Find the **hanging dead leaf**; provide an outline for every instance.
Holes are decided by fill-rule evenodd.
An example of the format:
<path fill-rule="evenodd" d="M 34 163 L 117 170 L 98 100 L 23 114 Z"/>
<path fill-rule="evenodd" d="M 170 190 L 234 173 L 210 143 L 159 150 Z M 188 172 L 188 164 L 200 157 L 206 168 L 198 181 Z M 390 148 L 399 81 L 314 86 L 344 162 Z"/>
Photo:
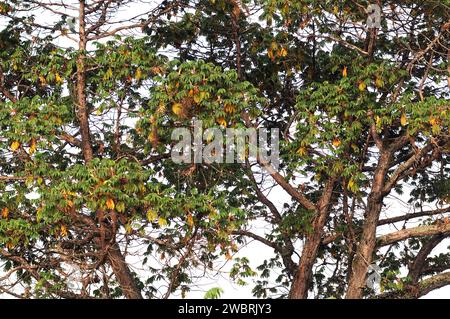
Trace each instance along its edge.
<path fill-rule="evenodd" d="M 106 201 L 106 205 L 108 209 L 113 210 L 114 210 L 115 206 L 115 203 L 113 199 L 112 198 L 108 198 Z"/>
<path fill-rule="evenodd" d="M 9 209 L 5 207 L 5 208 L 2 209 L 1 214 L 2 218 L 3 218 L 7 219 L 9 215 Z"/>

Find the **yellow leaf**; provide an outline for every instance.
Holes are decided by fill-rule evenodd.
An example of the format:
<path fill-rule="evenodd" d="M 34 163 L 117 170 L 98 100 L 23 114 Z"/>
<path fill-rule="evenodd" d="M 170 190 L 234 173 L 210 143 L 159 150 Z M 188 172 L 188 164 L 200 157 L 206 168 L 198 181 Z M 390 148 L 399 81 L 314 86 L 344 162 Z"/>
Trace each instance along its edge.
<path fill-rule="evenodd" d="M 214 131 L 210 130 L 211 131 L 208 131 L 206 138 L 206 140 L 209 144 L 212 140 L 213 142 L 214 136 Z"/>
<path fill-rule="evenodd" d="M 68 207 L 72 208 L 74 205 L 73 201 L 71 200 L 67 200 L 66 203 Z"/>
<path fill-rule="evenodd" d="M 182 110 L 182 106 L 181 103 L 175 103 L 172 105 L 172 109 L 173 113 L 177 115 L 177 116 L 181 116 L 183 112 Z"/>
<path fill-rule="evenodd" d="M 347 77 L 348 74 L 347 67 L 345 66 L 342 73 L 343 75 L 343 77 Z"/>
<path fill-rule="evenodd" d="M 441 132 L 441 128 L 438 124 L 434 124 L 433 126 L 432 124 L 432 133 L 436 135 L 440 133 Z"/>
<path fill-rule="evenodd" d="M 381 78 L 377 77 L 375 83 L 375 84 L 378 88 L 382 88 L 384 86 L 384 82 Z"/>
<path fill-rule="evenodd" d="M 358 87 L 360 91 L 364 91 L 366 89 L 366 85 L 365 82 L 360 82 Z"/>
<path fill-rule="evenodd" d="M 16 151 L 20 146 L 20 143 L 18 141 L 14 141 L 11 145 L 11 149 L 12 151 Z"/>
<path fill-rule="evenodd" d="M 267 53 L 268 57 L 272 60 L 274 59 L 274 55 L 272 49 L 269 49 Z"/>
<path fill-rule="evenodd" d="M 286 57 L 287 55 L 287 51 L 283 46 L 278 52 L 278 56 L 282 57 Z"/>
<path fill-rule="evenodd" d="M 334 138 L 332 143 L 334 147 L 339 147 L 341 145 L 341 141 L 337 138 Z"/>
<path fill-rule="evenodd" d="M 109 198 L 106 201 L 106 205 L 108 209 L 113 210 L 115 208 L 115 204 L 113 199 Z"/>
<path fill-rule="evenodd" d="M 353 192 L 355 193 L 359 192 L 359 188 L 357 184 L 353 179 L 350 179 L 347 185 L 347 188 Z"/>
<path fill-rule="evenodd" d="M 348 183 L 347 187 L 349 187 L 347 188 L 351 190 L 352 189 L 354 185 L 354 181 L 352 180 L 351 179 Z"/>
<path fill-rule="evenodd" d="M 195 226 L 194 225 L 194 220 L 192 214 L 189 213 L 187 216 L 187 224 L 191 227 Z"/>
<path fill-rule="evenodd" d="M 236 107 L 234 105 L 230 104 L 225 104 L 224 109 L 225 112 L 229 114 L 235 113 L 236 109 Z"/>
<path fill-rule="evenodd" d="M 301 156 L 303 156 L 307 154 L 307 150 L 306 147 L 302 147 L 304 146 L 300 147 L 297 151 L 297 154 Z"/>
<path fill-rule="evenodd" d="M 9 242 L 6 244 L 6 248 L 9 249 L 13 249 L 14 248 L 14 244 L 11 242 Z"/>
<path fill-rule="evenodd" d="M 402 113 L 401 117 L 400 122 L 402 126 L 406 126 L 407 124 L 407 118 L 405 113 Z"/>
<path fill-rule="evenodd" d="M 125 203 L 123 202 L 118 202 L 116 206 L 116 208 L 117 212 L 122 213 L 125 211 Z"/>
<path fill-rule="evenodd" d="M 199 94 L 198 94 L 194 96 L 194 102 L 198 104 L 201 103 L 202 99 L 202 96 Z"/>
<path fill-rule="evenodd" d="M 60 233 L 61 237 L 66 237 L 68 234 L 67 229 L 65 225 L 61 225 L 60 229 Z"/>
<path fill-rule="evenodd" d="M 334 6 L 333 8 L 333 12 L 336 16 L 339 12 L 339 10 L 338 6 Z"/>
<path fill-rule="evenodd" d="M 109 68 L 105 74 L 104 76 L 104 80 L 108 80 L 113 76 L 113 72 L 111 68 Z"/>
<path fill-rule="evenodd" d="M 140 68 L 139 67 L 136 71 L 135 75 L 135 79 L 138 81 L 140 80 L 142 76 L 142 72 Z"/>
<path fill-rule="evenodd" d="M 44 76 L 40 75 L 42 76 L 39 76 L 39 79 L 41 83 L 41 85 L 46 85 L 47 83 L 47 82 Z"/>
<path fill-rule="evenodd" d="M 164 103 L 160 103 L 158 106 L 157 111 L 156 109 L 156 114 L 162 114 L 166 111 L 166 107 Z"/>
<path fill-rule="evenodd" d="M 58 74 L 60 73 L 56 73 L 55 75 L 55 79 L 57 83 L 62 83 L 63 81 L 60 75 Z"/>
<path fill-rule="evenodd" d="M 164 227 L 166 227 L 168 224 L 167 220 L 165 218 L 161 217 L 158 219 L 158 222 L 159 226 Z"/>
<path fill-rule="evenodd" d="M 3 219 L 4 217 L 5 219 L 8 218 L 9 214 L 9 209 L 5 207 L 4 209 L 3 207 L 1 214 Z"/>
<path fill-rule="evenodd" d="M 154 210 L 150 209 L 147 212 L 147 217 L 148 221 L 152 222 L 153 221 L 157 218 L 157 214 Z"/>
<path fill-rule="evenodd" d="M 433 126 L 437 125 L 438 123 L 437 119 L 433 117 L 431 117 L 429 121 L 429 123 Z"/>
<path fill-rule="evenodd" d="M 380 117 L 378 116 L 376 116 L 376 123 L 377 127 L 381 127 L 382 123 L 382 121 Z"/>

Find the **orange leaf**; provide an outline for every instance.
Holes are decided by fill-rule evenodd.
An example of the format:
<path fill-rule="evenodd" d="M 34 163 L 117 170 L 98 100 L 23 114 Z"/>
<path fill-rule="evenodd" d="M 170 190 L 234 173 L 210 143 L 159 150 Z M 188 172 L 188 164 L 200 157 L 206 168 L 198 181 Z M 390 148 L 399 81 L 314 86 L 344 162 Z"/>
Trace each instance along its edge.
<path fill-rule="evenodd" d="M 109 198 L 106 201 L 106 205 L 108 209 L 113 210 L 115 208 L 115 204 L 113 199 Z"/>
<path fill-rule="evenodd" d="M 9 209 L 5 207 L 4 209 L 3 207 L 1 214 L 3 219 L 4 217 L 5 219 L 8 218 L 9 213 Z"/>
<path fill-rule="evenodd" d="M 217 119 L 217 123 L 222 126 L 225 127 L 227 126 L 227 121 L 222 117 L 221 117 Z"/>
<path fill-rule="evenodd" d="M 36 140 L 34 139 L 32 139 L 30 144 L 29 153 L 31 155 L 35 153 L 36 149 Z"/>
<path fill-rule="evenodd" d="M 341 143 L 341 141 L 337 138 L 335 138 L 332 143 L 334 147 L 339 147 Z"/>
<path fill-rule="evenodd" d="M 227 250 L 225 255 L 226 259 L 227 260 L 231 260 L 232 258 L 232 256 L 229 250 Z"/>
<path fill-rule="evenodd" d="M 193 227 L 194 223 L 193 217 L 192 214 L 189 213 L 187 216 L 187 224 L 191 227 Z"/>

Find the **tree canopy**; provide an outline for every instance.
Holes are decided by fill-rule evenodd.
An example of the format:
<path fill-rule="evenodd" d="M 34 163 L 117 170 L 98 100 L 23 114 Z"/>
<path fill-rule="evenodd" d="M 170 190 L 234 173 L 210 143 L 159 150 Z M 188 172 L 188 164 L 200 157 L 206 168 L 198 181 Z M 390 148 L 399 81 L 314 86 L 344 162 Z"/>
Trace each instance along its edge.
<path fill-rule="evenodd" d="M 14 0 L 0 2 L 0 263 L 0 292 L 18 298 L 164 298 L 189 295 L 207 275 L 216 279 L 224 262 L 229 265 L 226 278 L 241 285 L 253 285 L 253 295 L 262 298 L 418 298 L 450 284 L 450 178 L 450 107 L 450 25 L 448 0 L 413 1 L 315 0 L 180 0 L 170 1 L 104 0 L 54 1 Z M 224 131 L 228 128 L 278 128 L 280 165 L 276 169 L 260 158 L 245 157 L 238 163 L 175 163 L 170 156 L 174 148 L 173 130 L 182 127 L 193 129 L 194 120 L 201 120 L 204 127 Z M 265 253 L 265 261 L 256 267 L 244 248 L 249 241 L 257 241 Z M 380 25 L 368 25 L 368 5 L 380 7 Z M 217 298 L 223 290 L 213 287 L 204 297 Z M 379 286 L 369 284 L 374 272 L 380 277 Z M 282 205 L 273 197 L 281 195 Z"/>

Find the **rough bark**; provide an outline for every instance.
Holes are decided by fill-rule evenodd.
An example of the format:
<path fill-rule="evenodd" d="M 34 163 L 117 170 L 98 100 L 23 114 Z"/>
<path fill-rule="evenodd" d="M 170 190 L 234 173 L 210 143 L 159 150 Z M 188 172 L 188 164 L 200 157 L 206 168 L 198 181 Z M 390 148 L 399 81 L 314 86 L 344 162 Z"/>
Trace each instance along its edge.
<path fill-rule="evenodd" d="M 318 251 L 322 241 L 322 236 L 324 232 L 324 227 L 329 215 L 329 205 L 332 195 L 333 188 L 336 180 L 331 178 L 324 190 L 321 199 L 318 204 L 318 214 L 313 223 L 313 230 L 307 237 L 302 252 L 299 265 L 294 278 L 290 291 L 289 298 L 294 299 L 306 299 L 308 296 L 308 291 L 311 284 L 312 274 L 312 269 L 317 258 Z"/>
<path fill-rule="evenodd" d="M 89 125 L 89 117 L 87 105 L 86 86 L 86 73 L 85 68 L 87 41 L 85 17 L 85 1 L 81 0 L 79 6 L 79 53 L 77 61 L 77 114 L 80 126 L 81 142 L 81 147 L 84 159 L 87 163 L 93 159 L 93 155 Z"/>
<path fill-rule="evenodd" d="M 121 253 L 119 245 L 115 242 L 108 250 L 107 259 L 113 270 L 115 276 L 122 290 L 125 297 L 129 299 L 142 299 L 140 289 L 137 285 L 135 280 L 128 266 L 122 253 Z"/>
<path fill-rule="evenodd" d="M 413 262 L 410 266 L 408 276 L 413 283 L 417 283 L 419 279 L 425 264 L 426 259 L 433 249 L 446 237 L 441 234 L 431 236 L 430 240 L 425 243 L 421 248 Z"/>
<path fill-rule="evenodd" d="M 437 222 L 436 224 L 430 225 L 420 226 L 412 228 L 403 229 L 398 231 L 381 236 L 377 240 L 379 244 L 378 246 L 384 246 L 396 243 L 397 242 L 411 238 L 429 236 L 439 234 L 450 234 L 450 224 L 443 222 Z"/>
<path fill-rule="evenodd" d="M 368 199 L 368 203 L 366 211 L 366 218 L 363 227 L 363 232 L 352 263 L 352 273 L 350 277 L 346 298 L 351 299 L 361 298 L 362 294 L 362 290 L 364 286 L 367 272 L 372 260 L 372 255 L 376 245 L 376 231 L 380 214 L 383 204 L 383 191 L 385 177 L 388 170 L 391 157 L 391 152 L 388 150 L 382 150 L 374 176 L 372 189 Z"/>

